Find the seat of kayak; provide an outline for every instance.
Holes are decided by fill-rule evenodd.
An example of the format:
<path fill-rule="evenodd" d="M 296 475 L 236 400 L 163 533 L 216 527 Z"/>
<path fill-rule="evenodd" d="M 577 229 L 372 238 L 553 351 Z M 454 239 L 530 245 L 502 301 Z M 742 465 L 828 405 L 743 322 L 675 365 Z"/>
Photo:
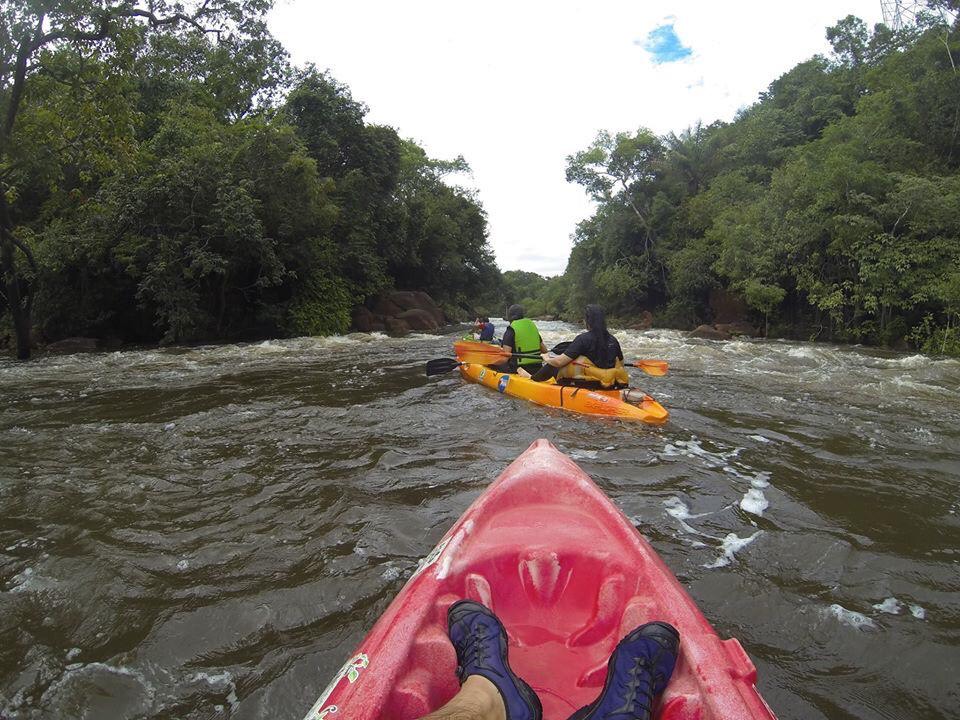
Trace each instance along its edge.
<path fill-rule="evenodd" d="M 657 619 L 678 624 L 671 609 L 658 602 L 656 588 L 649 586 L 661 575 L 659 568 L 649 568 L 614 544 L 596 542 L 598 538 L 609 538 L 595 516 L 564 505 L 545 505 L 537 509 L 537 517 L 550 517 L 551 534 L 538 534 L 527 507 L 497 513 L 495 532 L 475 527 L 481 545 L 473 544 L 470 555 L 483 558 L 460 568 L 450 567 L 444 579 L 445 592 L 436 598 L 431 620 L 421 628 L 414 643 L 409 672 L 394 686 L 388 716 L 415 718 L 437 708 L 457 691 L 455 651 L 446 636 L 446 610 L 461 597 L 476 600 L 493 610 L 505 625 L 510 639 L 509 659 L 514 671 L 528 682 L 541 698 L 547 720 L 564 720 L 576 709 L 594 700 L 603 685 L 609 657 L 619 640 L 636 626 Z M 704 717 L 697 694 L 695 669 L 689 665 L 688 655 L 682 652 L 657 718 L 692 720 Z M 728 650 L 746 657 L 736 640 Z M 755 672 L 748 658 L 745 673 Z"/>

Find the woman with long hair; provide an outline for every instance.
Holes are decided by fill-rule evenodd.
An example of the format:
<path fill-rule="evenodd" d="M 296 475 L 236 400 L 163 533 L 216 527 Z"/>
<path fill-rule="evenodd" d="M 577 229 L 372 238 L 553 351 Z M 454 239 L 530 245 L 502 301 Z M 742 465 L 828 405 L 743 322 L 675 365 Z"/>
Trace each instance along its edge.
<path fill-rule="evenodd" d="M 623 354 L 618 340 L 607 330 L 604 311 L 599 305 L 591 304 L 585 307 L 585 322 L 587 331 L 579 335 L 558 355 L 542 353 L 544 366 L 531 377 L 540 383 L 554 376 L 560 384 L 573 384 L 587 387 L 624 388 L 630 383 L 622 364 Z"/>

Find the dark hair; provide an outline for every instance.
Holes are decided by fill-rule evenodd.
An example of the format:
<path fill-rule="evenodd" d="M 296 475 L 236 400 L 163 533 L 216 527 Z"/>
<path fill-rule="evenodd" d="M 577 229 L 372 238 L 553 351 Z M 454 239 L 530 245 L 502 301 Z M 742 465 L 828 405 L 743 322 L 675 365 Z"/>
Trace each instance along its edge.
<path fill-rule="evenodd" d="M 507 315 L 506 319 L 510 322 L 523 318 L 525 314 L 523 306 L 518 304 L 514 304 L 509 307 L 507 311 Z"/>
<path fill-rule="evenodd" d="M 604 312 L 600 306 L 596 304 L 588 304 L 585 309 L 585 322 L 588 332 L 591 337 L 591 343 L 593 350 L 598 356 L 604 354 L 604 349 L 607 343 L 607 336 L 609 335 L 606 324 Z"/>
<path fill-rule="evenodd" d="M 485 316 L 483 316 L 479 319 L 484 323 L 488 323 L 490 322 L 489 317 Z"/>

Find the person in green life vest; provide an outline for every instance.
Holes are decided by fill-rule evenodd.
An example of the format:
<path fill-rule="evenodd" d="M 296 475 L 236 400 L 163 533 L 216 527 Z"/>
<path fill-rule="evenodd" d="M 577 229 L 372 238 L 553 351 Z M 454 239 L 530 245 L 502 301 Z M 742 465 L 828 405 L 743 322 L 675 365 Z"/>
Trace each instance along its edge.
<path fill-rule="evenodd" d="M 512 353 L 529 353 L 533 357 L 525 358 L 511 357 L 507 363 L 493 368 L 501 372 L 516 373 L 519 367 L 532 374 L 542 367 L 542 359 L 536 355 L 548 351 L 534 322 L 525 316 L 524 308 L 517 303 L 508 308 L 506 318 L 509 324 L 502 337 L 502 346 L 505 351 Z"/>

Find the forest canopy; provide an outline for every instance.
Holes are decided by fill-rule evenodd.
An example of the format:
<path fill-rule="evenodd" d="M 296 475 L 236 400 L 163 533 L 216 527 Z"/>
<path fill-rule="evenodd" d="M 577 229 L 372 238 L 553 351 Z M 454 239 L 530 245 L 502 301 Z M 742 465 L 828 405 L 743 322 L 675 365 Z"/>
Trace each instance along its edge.
<path fill-rule="evenodd" d="M 439 161 L 389 127 L 366 123 L 366 107 L 352 97 L 349 88 L 315 67 L 291 67 L 286 53 L 265 27 L 270 0 L 222 0 L 192 3 L 15 0 L 0 8 L 0 228 L 4 329 L 12 327 L 20 356 L 26 356 L 32 339 L 87 336 L 137 342 L 179 342 L 347 332 L 352 308 L 388 288 L 425 290 L 456 315 L 500 282 L 488 242 L 485 213 L 472 193 L 445 180 L 470 169 L 463 158 Z"/>
<path fill-rule="evenodd" d="M 715 319 L 710 296 L 721 290 L 740 299 L 763 332 L 793 337 L 911 345 L 928 351 L 960 354 L 960 45 L 954 0 L 930 0 L 931 11 L 897 32 L 847 16 L 825 32 L 834 52 L 802 62 L 774 82 L 732 120 L 659 135 L 642 126 L 632 132 L 599 132 L 593 144 L 567 158 L 567 176 L 595 202 L 595 213 L 576 227 L 566 272 L 555 279 L 515 270 L 500 273 L 488 243 L 486 215 L 475 194 L 454 183 L 469 167 L 463 157 L 438 160 L 390 127 L 366 122 L 367 108 L 336 78 L 312 66 L 294 67 L 264 22 L 273 0 L 130 1 L 126 0 L 9 0 L 0 7 L 0 338 L 8 335 L 22 358 L 35 341 L 80 336 L 142 343 L 240 339 L 347 332 L 353 309 L 390 289 L 425 290 L 454 318 L 474 313 L 498 314 L 512 301 L 526 304 L 528 314 L 580 319 L 585 303 L 600 302 L 612 317 L 627 320 L 651 312 L 657 324 L 686 329 Z"/>
<path fill-rule="evenodd" d="M 862 21 L 850 15 L 826 31 L 834 53 L 829 57 L 816 56 L 785 73 L 733 120 L 659 136 L 645 128 L 616 134 L 603 131 L 589 147 L 567 158 L 567 180 L 580 185 L 596 204 L 596 212 L 577 227 L 565 275 L 529 285 L 536 310 L 576 319 L 586 302 L 600 302 L 613 317 L 630 318 L 645 310 L 655 312 L 658 324 L 686 328 L 713 320 L 710 296 L 720 288 L 744 300 L 757 324 L 782 335 L 889 344 L 908 342 L 927 351 L 960 353 L 960 101 L 960 45 L 954 3 L 931 2 L 931 7 L 949 12 L 920 15 L 917 24 L 894 32 L 880 24 L 870 31 Z"/>

